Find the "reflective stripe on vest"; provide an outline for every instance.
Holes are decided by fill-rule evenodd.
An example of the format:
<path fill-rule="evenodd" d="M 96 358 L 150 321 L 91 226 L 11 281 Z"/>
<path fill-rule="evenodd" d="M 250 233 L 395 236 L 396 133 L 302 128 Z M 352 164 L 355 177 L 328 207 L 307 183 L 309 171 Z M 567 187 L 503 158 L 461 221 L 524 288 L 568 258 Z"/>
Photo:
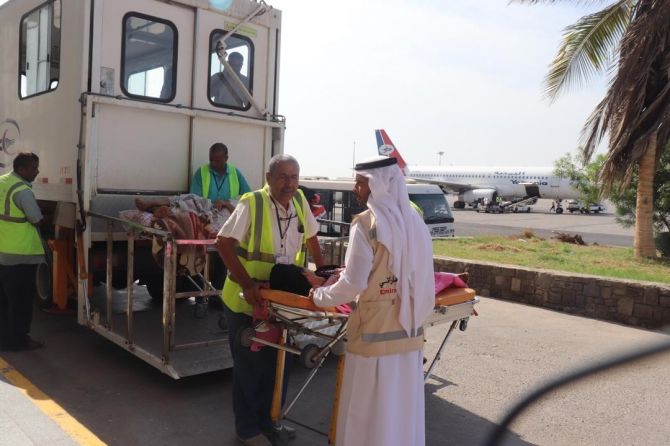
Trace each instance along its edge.
<path fill-rule="evenodd" d="M 27 255 L 40 255 L 44 254 L 44 249 L 36 227 L 28 221 L 24 212 L 16 206 L 13 199 L 14 195 L 19 192 L 30 188 L 23 181 L 11 173 L 0 176 L 0 252 L 8 254 Z"/>
<path fill-rule="evenodd" d="M 248 201 L 250 212 L 250 227 L 247 236 L 236 248 L 236 253 L 240 262 L 251 279 L 262 281 L 269 280 L 270 272 L 275 263 L 274 245 L 270 201 L 267 185 L 264 189 L 242 195 L 241 201 Z M 242 288 L 233 277 L 229 274 L 222 291 L 223 302 L 234 312 L 241 313 L 252 313 L 252 307 L 240 295 Z M 305 218 L 306 200 L 302 192 L 298 190 L 292 199 L 298 218 L 298 224 L 305 228 Z M 304 266 L 306 261 L 306 233 L 303 228 L 303 237 L 301 249 L 296 253 L 293 263 L 298 266 Z"/>
<path fill-rule="evenodd" d="M 390 332 L 378 333 L 363 333 L 361 337 L 363 341 L 372 343 L 377 342 L 382 342 L 393 341 L 403 339 L 414 338 L 412 337 L 422 336 L 424 332 L 423 327 L 421 327 L 417 330 L 411 330 L 409 337 L 404 330 Z"/>
<path fill-rule="evenodd" d="M 227 175 L 229 183 L 229 199 L 236 199 L 239 195 L 240 186 L 236 168 L 231 163 L 227 163 Z M 203 198 L 209 198 L 210 187 L 211 185 L 211 180 L 213 173 L 211 172 L 209 164 L 204 164 L 200 169 L 202 186 L 202 194 Z"/>

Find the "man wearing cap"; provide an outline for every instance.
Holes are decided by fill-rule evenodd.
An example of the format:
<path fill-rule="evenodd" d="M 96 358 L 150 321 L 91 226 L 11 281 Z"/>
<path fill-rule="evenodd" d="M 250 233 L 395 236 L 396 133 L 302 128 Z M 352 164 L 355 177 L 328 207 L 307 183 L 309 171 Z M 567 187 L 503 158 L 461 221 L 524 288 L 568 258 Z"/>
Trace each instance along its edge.
<path fill-rule="evenodd" d="M 251 326 L 253 305 L 261 302 L 260 287 L 266 287 L 274 264 L 291 264 L 305 267 L 308 251 L 317 267 L 324 264 L 317 237 L 318 225 L 302 192 L 298 190 L 299 176 L 299 165 L 296 159 L 289 155 L 276 155 L 270 160 L 266 177 L 267 184 L 264 188 L 244 195 L 231 216 L 221 229 L 217 237 L 217 248 L 229 271 L 223 290 L 224 313 L 230 335 L 230 347 L 234 361 L 233 376 L 233 405 L 236 433 L 242 445 L 257 446 L 270 446 L 270 438 L 282 436 L 273 425 L 270 414 L 275 379 L 276 359 L 276 349 L 265 348 L 255 352 L 241 345 L 235 335 L 243 328 Z M 293 429 L 288 432 L 288 437 L 295 436 Z M 280 428 L 279 432 L 287 430 L 285 426 Z"/>
<path fill-rule="evenodd" d="M 310 295 L 318 306 L 336 306 L 350 301 L 356 295 L 357 306 L 349 320 L 347 339 L 347 352 L 337 420 L 336 444 L 344 446 L 400 446 L 425 444 L 425 407 L 423 379 L 423 323 L 434 307 L 434 282 L 431 238 L 427 228 L 419 215 L 410 205 L 404 177 L 394 158 L 377 158 L 356 165 L 356 182 L 353 190 L 360 203 L 368 208 L 353 219 L 344 269 L 338 281 L 330 286 L 312 289 Z"/>

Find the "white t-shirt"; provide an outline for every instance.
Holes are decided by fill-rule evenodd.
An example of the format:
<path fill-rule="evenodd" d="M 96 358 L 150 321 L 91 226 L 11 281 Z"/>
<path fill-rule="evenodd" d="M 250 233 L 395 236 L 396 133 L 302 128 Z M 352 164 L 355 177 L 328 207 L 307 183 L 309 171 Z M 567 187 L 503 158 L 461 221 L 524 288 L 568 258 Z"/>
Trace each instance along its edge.
<path fill-rule="evenodd" d="M 296 253 L 301 249 L 303 234 L 298 231 L 299 225 L 299 219 L 291 199 L 288 210 L 274 200 L 270 199 L 270 207 L 272 235 L 275 254 L 286 256 L 291 260 L 295 258 Z M 236 239 L 238 242 L 244 239 L 250 228 L 250 200 L 241 201 L 219 232 L 218 236 Z M 305 211 L 305 226 L 304 230 L 308 239 L 316 235 L 318 231 L 318 223 L 307 206 Z M 283 241 L 280 235 L 280 228 L 278 224 L 277 214 L 280 218 L 281 232 L 284 236 Z"/>

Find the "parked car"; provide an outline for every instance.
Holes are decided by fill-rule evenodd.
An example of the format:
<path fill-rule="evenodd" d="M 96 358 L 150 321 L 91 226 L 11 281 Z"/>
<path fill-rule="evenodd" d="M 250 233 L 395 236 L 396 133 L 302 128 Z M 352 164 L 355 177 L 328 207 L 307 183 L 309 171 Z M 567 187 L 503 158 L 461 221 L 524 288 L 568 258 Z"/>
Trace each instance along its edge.
<path fill-rule="evenodd" d="M 596 213 L 604 212 L 605 208 L 602 204 L 598 203 L 591 203 L 587 205 L 589 206 L 583 206 L 580 210 L 581 213 Z"/>
<path fill-rule="evenodd" d="M 567 204 L 566 209 L 571 213 L 578 212 L 582 212 L 582 206 L 577 200 L 571 199 L 572 200 L 567 200 Z"/>

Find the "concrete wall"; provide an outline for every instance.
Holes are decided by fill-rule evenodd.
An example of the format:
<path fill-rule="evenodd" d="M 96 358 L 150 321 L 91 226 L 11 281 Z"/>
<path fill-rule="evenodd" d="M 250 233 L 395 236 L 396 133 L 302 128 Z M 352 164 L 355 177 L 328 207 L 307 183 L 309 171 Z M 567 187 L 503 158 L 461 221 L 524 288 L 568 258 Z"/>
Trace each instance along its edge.
<path fill-rule="evenodd" d="M 462 260 L 444 257 L 435 257 L 435 270 L 458 273 L 467 271 L 470 275 L 469 285 L 476 290 L 478 295 L 509 300 L 593 318 L 647 328 L 659 328 L 670 324 L 670 286 L 646 282 L 629 281 L 553 271 Z"/>

